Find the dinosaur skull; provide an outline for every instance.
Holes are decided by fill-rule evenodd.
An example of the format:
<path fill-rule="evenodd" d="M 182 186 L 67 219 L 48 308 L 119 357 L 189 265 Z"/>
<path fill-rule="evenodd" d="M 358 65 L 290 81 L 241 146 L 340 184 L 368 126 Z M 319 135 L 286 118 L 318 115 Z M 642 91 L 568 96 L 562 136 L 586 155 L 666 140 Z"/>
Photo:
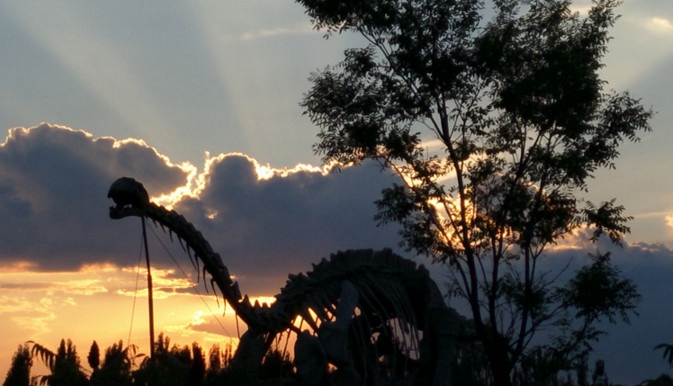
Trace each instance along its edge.
<path fill-rule="evenodd" d="M 113 199 L 118 208 L 127 206 L 140 207 L 147 205 L 149 202 L 149 196 L 143 185 L 134 179 L 129 177 L 121 177 L 111 184 L 107 197 Z"/>

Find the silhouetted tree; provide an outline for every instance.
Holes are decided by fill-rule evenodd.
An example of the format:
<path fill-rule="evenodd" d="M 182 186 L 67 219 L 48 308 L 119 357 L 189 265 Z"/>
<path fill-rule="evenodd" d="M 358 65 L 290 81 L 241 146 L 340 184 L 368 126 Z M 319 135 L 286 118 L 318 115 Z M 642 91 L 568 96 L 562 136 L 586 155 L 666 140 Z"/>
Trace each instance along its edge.
<path fill-rule="evenodd" d="M 135 357 L 136 349 L 135 345 L 124 347 L 122 340 L 106 349 L 103 365 L 94 370 L 90 378 L 90 385 L 95 386 L 116 386 L 131 385 L 133 380 L 132 375 L 132 371 L 133 361 Z"/>
<path fill-rule="evenodd" d="M 192 345 L 192 357 L 191 364 L 189 370 L 189 386 L 197 386 L 202 384 L 205 378 L 206 372 L 206 364 L 202 349 L 195 341 Z"/>
<path fill-rule="evenodd" d="M 577 374 L 577 386 L 588 386 L 588 355 L 584 355 L 579 357 L 576 363 L 575 367 Z"/>
<path fill-rule="evenodd" d="M 489 386 L 493 384 L 489 365 L 488 361 L 479 345 L 471 345 L 463 344 L 455 350 L 454 361 L 452 365 L 451 378 L 451 385 L 472 386 Z"/>
<path fill-rule="evenodd" d="M 663 343 L 662 343 L 655 346 L 654 350 L 663 349 L 663 354 L 662 354 L 664 359 L 669 365 L 669 366 L 673 367 L 673 344 Z"/>
<path fill-rule="evenodd" d="M 90 367 L 95 371 L 99 367 L 100 363 L 100 350 L 98 345 L 96 341 L 94 340 L 90 348 L 89 352 L 87 356 L 87 360 Z"/>
<path fill-rule="evenodd" d="M 222 373 L 228 369 L 231 363 L 233 356 L 233 348 L 231 342 L 226 345 L 224 350 L 222 350 L 219 344 L 214 344 L 209 350 L 208 356 L 209 360 L 208 368 L 206 371 L 205 385 L 215 385 L 222 384 Z"/>
<path fill-rule="evenodd" d="M 154 356 L 151 358 L 145 358 L 137 370 L 133 374 L 134 383 L 143 385 L 154 386 L 183 386 L 188 384 L 189 380 L 189 371 L 191 363 L 191 356 L 189 347 L 185 346 L 181 347 L 176 345 L 170 346 L 170 339 L 162 333 L 160 333 L 155 343 Z"/>
<path fill-rule="evenodd" d="M 31 357 L 38 356 L 52 373 L 38 377 L 40 385 L 59 386 L 82 386 L 87 385 L 88 380 L 80 365 L 80 360 L 75 346 L 69 338 L 67 342 L 62 338 L 56 353 L 37 343 L 31 341 L 27 343 L 31 346 Z"/>
<path fill-rule="evenodd" d="M 278 347 L 274 347 L 265 354 L 257 376 L 261 379 L 278 379 L 291 377 L 293 374 L 293 363 L 289 353 L 281 351 Z"/>
<path fill-rule="evenodd" d="M 661 374 L 660 376 L 655 379 L 649 379 L 638 384 L 638 386 L 673 386 L 673 378 L 667 374 Z"/>
<path fill-rule="evenodd" d="M 576 358 L 586 353 L 601 333 L 596 326 L 601 320 L 615 321 L 614 316 L 626 321 L 638 298 L 632 283 L 623 279 L 606 258 L 592 259 L 589 272 L 582 270 L 564 287 L 564 281 L 558 279 L 564 268 L 543 268 L 547 247 L 585 227 L 592 228 L 591 241 L 605 235 L 617 245 L 629 230 L 623 207 L 610 200 L 595 205 L 577 195 L 588 190 L 588 182 L 600 168 L 613 168 L 622 142 L 638 140 L 639 132 L 648 131 L 652 113 L 627 93 L 608 92 L 599 74 L 619 0 L 595 0 L 585 16 L 571 11 L 572 0 L 450 0 L 296 0 L 305 6 L 316 27 L 331 32 L 355 31 L 365 39 L 366 47 L 345 50 L 343 62 L 311 75 L 312 86 L 301 102 L 307 115 L 320 129 L 315 150 L 326 163 L 349 165 L 372 159 L 401 176 L 401 182 L 384 191 L 378 203 L 380 223 L 399 222 L 404 246 L 451 268 L 452 280 L 449 295 L 466 300 L 497 385 L 510 385 L 512 371 L 524 357 L 542 352 L 551 372 L 570 367 Z M 599 279 L 600 297 L 586 298 L 575 290 L 589 285 L 586 274 L 607 275 Z M 545 346 L 531 347 L 536 332 L 555 326 L 555 334 Z M 494 17 L 482 21 L 482 9 L 492 5 Z"/>
<path fill-rule="evenodd" d="M 208 367 L 206 373 L 206 378 L 210 378 L 214 376 L 220 372 L 224 366 L 223 365 L 223 354 L 219 344 L 215 344 L 209 349 L 208 356 Z"/>
<path fill-rule="evenodd" d="M 30 371 L 32 364 L 32 360 L 29 349 L 28 344 L 19 345 L 19 346 L 12 358 L 11 364 L 2 386 L 30 386 Z"/>

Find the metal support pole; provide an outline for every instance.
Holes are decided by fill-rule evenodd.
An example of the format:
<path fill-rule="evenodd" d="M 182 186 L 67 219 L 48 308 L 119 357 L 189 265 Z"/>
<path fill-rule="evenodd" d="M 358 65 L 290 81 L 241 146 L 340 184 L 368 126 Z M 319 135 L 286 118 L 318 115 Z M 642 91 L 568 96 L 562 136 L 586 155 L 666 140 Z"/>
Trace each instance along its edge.
<path fill-rule="evenodd" d="M 146 257 L 147 271 L 148 299 L 149 313 L 150 343 L 150 358 L 154 357 L 155 344 L 154 339 L 154 322 L 153 301 L 152 278 L 151 276 L 149 255 L 146 231 L 145 217 L 141 216 L 143 235 L 145 254 Z"/>

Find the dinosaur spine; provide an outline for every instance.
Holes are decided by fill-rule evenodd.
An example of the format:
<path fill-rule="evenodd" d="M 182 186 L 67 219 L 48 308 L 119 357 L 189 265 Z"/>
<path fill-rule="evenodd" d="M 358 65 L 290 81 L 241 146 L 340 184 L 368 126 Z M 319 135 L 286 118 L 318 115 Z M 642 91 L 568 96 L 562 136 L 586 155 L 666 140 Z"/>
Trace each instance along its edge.
<path fill-rule="evenodd" d="M 197 229 L 181 215 L 176 212 L 150 202 L 140 206 L 110 207 L 110 216 L 113 220 L 131 216 L 146 217 L 166 228 L 186 244 L 187 252 L 192 251 L 195 261 L 200 260 L 203 264 L 204 270 L 211 274 L 212 280 L 220 290 L 224 298 L 244 322 L 249 325 L 256 325 L 257 313 L 247 297 L 242 297 L 237 283 L 232 280 L 227 268 L 223 263 L 218 253 L 214 252 L 209 243 Z"/>

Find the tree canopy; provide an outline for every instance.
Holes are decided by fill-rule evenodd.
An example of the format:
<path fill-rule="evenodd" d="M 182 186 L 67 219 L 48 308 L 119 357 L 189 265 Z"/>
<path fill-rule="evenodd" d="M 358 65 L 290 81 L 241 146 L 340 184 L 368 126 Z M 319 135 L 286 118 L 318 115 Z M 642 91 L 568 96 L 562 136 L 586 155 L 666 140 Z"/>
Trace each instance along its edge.
<path fill-rule="evenodd" d="M 12 358 L 11 364 L 2 386 L 22 386 L 29 385 L 30 381 L 30 369 L 32 365 L 32 358 L 30 354 L 30 350 L 27 344 L 19 345 L 19 346 Z"/>
<path fill-rule="evenodd" d="M 583 199 L 590 179 L 601 168 L 614 168 L 620 145 L 649 130 L 650 111 L 627 92 L 611 92 L 599 75 L 610 38 L 609 31 L 617 19 L 617 0 L 595 0 L 587 13 L 574 11 L 570 0 L 453 0 L 442 1 L 424 0 L 296 0 L 305 7 L 315 26 L 331 34 L 352 31 L 365 38 L 366 45 L 345 50 L 343 61 L 310 75 L 312 85 L 301 103 L 308 117 L 320 128 L 314 149 L 326 162 L 349 166 L 371 158 L 400 175 L 402 182 L 384 190 L 378 204 L 380 221 L 401 223 L 402 244 L 411 251 L 430 256 L 436 262 L 448 265 L 452 274 L 450 295 L 467 300 L 497 384 L 509 385 L 513 371 L 525 359 L 544 357 L 554 365 L 550 371 L 571 367 L 574 360 L 584 357 L 600 333 L 595 322 L 627 320 L 639 297 L 634 286 L 610 262 L 609 255 L 598 253 L 570 280 L 558 281 L 559 273 L 542 270 L 540 261 L 557 241 L 587 227 L 593 241 L 604 235 L 618 245 L 629 230 L 624 208 L 611 198 L 597 204 Z M 552 326 L 557 332 L 546 345 L 532 344 L 537 331 Z M 595 289 L 599 295 L 586 295 Z"/>

